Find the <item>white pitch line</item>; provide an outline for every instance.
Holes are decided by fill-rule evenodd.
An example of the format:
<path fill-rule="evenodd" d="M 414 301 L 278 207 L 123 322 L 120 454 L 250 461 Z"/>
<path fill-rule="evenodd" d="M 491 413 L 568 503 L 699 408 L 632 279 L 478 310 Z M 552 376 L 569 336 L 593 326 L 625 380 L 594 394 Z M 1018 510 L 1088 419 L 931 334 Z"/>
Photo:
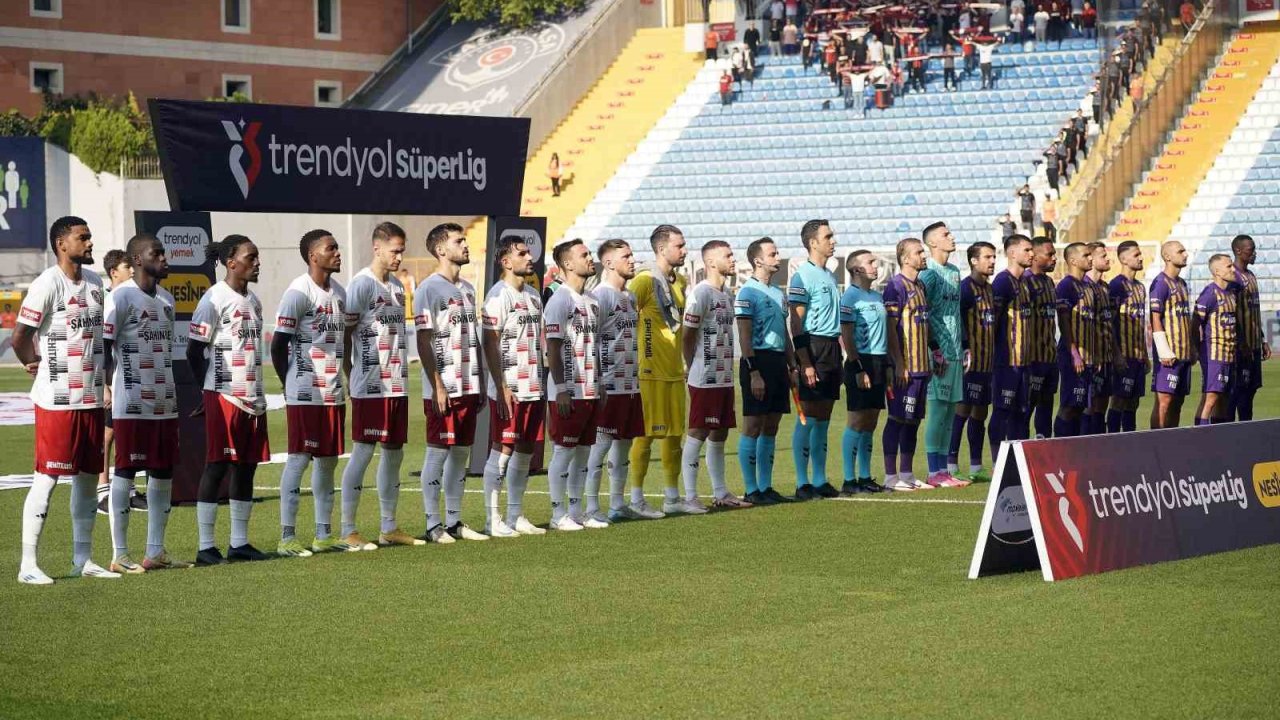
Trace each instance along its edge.
<path fill-rule="evenodd" d="M 840 497 L 831 499 L 847 502 L 858 502 L 896 504 L 945 504 L 968 505 L 983 505 L 986 501 L 980 500 L 950 499 L 938 498 L 927 499 L 923 498 L 877 498 Z M 280 488 L 272 486 L 255 486 L 255 491 L 278 492 Z M 420 493 L 420 486 L 401 487 L 401 492 Z M 525 495 L 550 495 L 549 491 L 537 490 L 526 490 Z M 483 489 L 465 489 L 463 493 L 472 494 L 483 494 Z M 664 498 L 664 494 L 646 494 L 645 497 L 652 498 Z M 310 494 L 309 488 L 305 487 L 301 489 L 302 494 Z"/>

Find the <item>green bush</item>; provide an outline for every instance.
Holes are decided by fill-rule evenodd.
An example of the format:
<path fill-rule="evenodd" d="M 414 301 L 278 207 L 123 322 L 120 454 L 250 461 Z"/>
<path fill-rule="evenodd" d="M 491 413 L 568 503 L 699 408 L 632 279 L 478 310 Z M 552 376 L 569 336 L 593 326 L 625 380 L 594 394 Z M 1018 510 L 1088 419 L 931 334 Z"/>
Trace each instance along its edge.
<path fill-rule="evenodd" d="M 482 22 L 495 20 L 502 26 L 514 28 L 524 28 L 533 24 L 536 18 L 556 15 L 563 12 L 579 10 L 586 5 L 587 0 L 451 0 L 453 7 L 452 17 L 455 21 L 471 21 Z"/>
<path fill-rule="evenodd" d="M 31 136 L 37 135 L 77 156 L 94 171 L 118 173 L 122 159 L 155 153 L 154 141 L 147 118 L 140 110 L 132 93 L 123 104 L 104 101 L 94 96 L 82 97 L 57 97 L 45 94 L 43 111 L 34 118 L 26 118 L 14 110 L 0 116 L 0 135 Z"/>

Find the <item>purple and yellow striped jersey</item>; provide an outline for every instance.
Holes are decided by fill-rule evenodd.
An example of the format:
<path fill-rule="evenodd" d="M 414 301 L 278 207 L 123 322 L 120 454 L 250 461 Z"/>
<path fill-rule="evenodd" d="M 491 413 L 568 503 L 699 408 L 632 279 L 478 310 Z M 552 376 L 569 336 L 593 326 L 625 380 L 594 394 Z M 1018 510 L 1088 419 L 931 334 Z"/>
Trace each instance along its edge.
<path fill-rule="evenodd" d="M 1028 285 L 1034 308 L 1033 313 L 1034 320 L 1030 331 L 1032 347 L 1031 363 L 1052 363 L 1056 362 L 1057 306 L 1056 288 L 1052 277 L 1044 273 L 1035 274 L 1028 270 L 1023 279 Z"/>
<path fill-rule="evenodd" d="M 1192 357 L 1191 336 L 1191 308 L 1186 283 L 1181 277 L 1170 278 L 1166 273 L 1160 272 L 1150 286 L 1149 304 L 1152 315 L 1160 315 L 1168 340 L 1177 360 L 1188 360 Z"/>
<path fill-rule="evenodd" d="M 995 317 L 993 291 L 990 282 L 976 282 L 972 276 L 962 279 L 960 286 L 960 302 L 963 325 L 963 347 L 970 352 L 969 372 L 991 373 L 993 368 L 995 345 Z"/>
<path fill-rule="evenodd" d="M 1089 281 L 1068 276 L 1058 283 L 1056 293 L 1059 310 L 1069 313 L 1070 333 L 1085 365 L 1100 366 L 1103 361 L 1100 344 L 1102 334 L 1097 330 L 1101 323 L 1098 317 L 1096 304 L 1097 294 Z M 1070 352 L 1065 333 L 1059 340 L 1060 351 Z"/>
<path fill-rule="evenodd" d="M 929 374 L 931 370 L 931 355 L 928 343 L 930 307 L 923 288 L 918 281 L 910 280 L 898 273 L 889 282 L 884 291 L 883 296 L 888 321 L 896 324 L 904 364 L 908 373 L 915 375 Z"/>
<path fill-rule="evenodd" d="M 1237 303 L 1237 333 L 1240 351 L 1246 358 L 1251 359 L 1260 352 L 1265 341 L 1261 320 L 1260 297 L 1256 276 L 1252 271 L 1235 268 L 1235 283 L 1238 287 L 1239 295 Z"/>
<path fill-rule="evenodd" d="M 1028 367 L 1032 361 L 1031 329 L 1033 322 L 1034 307 L 1026 274 L 1020 279 L 1006 270 L 998 274 L 992 283 L 992 290 L 995 318 L 995 342 L 994 367 Z"/>
<path fill-rule="evenodd" d="M 1116 355 L 1115 320 L 1114 313 L 1108 288 L 1103 280 L 1095 280 L 1086 275 L 1085 281 L 1093 295 L 1094 313 L 1097 320 L 1093 327 L 1096 338 L 1099 365 L 1113 363 Z"/>
<path fill-rule="evenodd" d="M 1127 360 L 1147 361 L 1149 359 L 1146 327 L 1148 307 L 1146 289 L 1137 279 L 1132 280 L 1122 275 L 1118 275 L 1109 283 L 1109 293 L 1115 316 L 1116 337 L 1119 344 L 1118 350 L 1123 358 Z"/>
<path fill-rule="evenodd" d="M 1203 290 L 1196 303 L 1195 311 L 1200 331 L 1200 350 L 1202 359 L 1224 363 L 1235 363 L 1237 348 L 1237 291 L 1233 284 L 1223 289 L 1212 283 Z"/>

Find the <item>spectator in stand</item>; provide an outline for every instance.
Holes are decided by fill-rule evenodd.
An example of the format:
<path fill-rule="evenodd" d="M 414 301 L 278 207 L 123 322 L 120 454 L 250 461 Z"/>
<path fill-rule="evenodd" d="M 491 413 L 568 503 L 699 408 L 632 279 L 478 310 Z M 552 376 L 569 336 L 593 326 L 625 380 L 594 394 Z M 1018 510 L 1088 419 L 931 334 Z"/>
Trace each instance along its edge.
<path fill-rule="evenodd" d="M 1058 4 L 1059 18 L 1059 33 L 1058 37 L 1059 49 L 1063 39 L 1072 37 L 1072 0 L 1060 0 Z"/>
<path fill-rule="evenodd" d="M 784 7 L 787 24 L 795 24 L 797 17 L 799 8 L 799 4 L 798 0 L 784 0 Z"/>
<path fill-rule="evenodd" d="M 1047 149 L 1043 153 L 1046 165 L 1046 178 L 1051 189 L 1058 190 L 1061 172 L 1058 160 L 1058 143 L 1056 138 Z"/>
<path fill-rule="evenodd" d="M 706 60 L 713 61 L 717 59 L 718 55 L 718 50 L 720 39 L 718 32 L 709 29 L 705 37 L 705 46 Z"/>
<path fill-rule="evenodd" d="M 781 46 L 782 24 L 781 20 L 774 20 L 770 26 L 769 45 L 769 52 L 772 58 L 781 55 Z"/>
<path fill-rule="evenodd" d="M 1033 20 L 1035 40 L 1038 46 L 1047 42 L 1048 38 L 1048 30 L 1050 22 L 1050 15 L 1045 6 L 1041 5 L 1033 16 Z"/>
<path fill-rule="evenodd" d="M 961 11 L 958 17 L 958 33 L 962 35 L 968 34 L 972 28 L 972 16 L 969 9 L 965 6 Z"/>
<path fill-rule="evenodd" d="M 1020 203 L 1020 216 L 1023 234 L 1030 236 L 1034 236 L 1034 231 L 1035 197 L 1028 184 L 1024 184 L 1016 193 Z"/>
<path fill-rule="evenodd" d="M 801 50 L 802 72 L 807 74 L 807 70 L 811 67 L 814 55 L 814 40 L 807 34 L 801 41 Z"/>
<path fill-rule="evenodd" d="M 1121 84 L 1121 52 L 1116 49 L 1106 67 L 1107 87 L 1107 105 L 1110 112 L 1120 100 L 1122 91 Z"/>
<path fill-rule="evenodd" d="M 743 77 L 749 85 L 754 85 L 755 61 L 750 52 L 745 48 L 743 50 L 743 68 L 742 73 Z"/>
<path fill-rule="evenodd" d="M 913 91 L 925 92 L 925 81 L 929 56 L 920 50 L 916 49 L 912 54 L 912 58 L 909 62 L 910 70 L 911 87 Z"/>
<path fill-rule="evenodd" d="M 1094 89 L 1090 92 L 1090 103 L 1094 119 L 1101 124 L 1104 120 L 1104 112 L 1103 89 L 1101 81 L 1095 83 Z"/>
<path fill-rule="evenodd" d="M 1003 39 L 993 38 L 985 41 L 976 40 L 974 43 L 979 59 L 982 81 L 981 89 L 986 90 L 994 88 L 993 65 L 993 55 L 998 45 L 1002 44 Z"/>
<path fill-rule="evenodd" d="M 1009 13 L 1008 18 L 1009 30 L 1008 37 L 1019 43 L 1023 41 L 1024 37 L 1025 17 L 1020 7 L 1012 7 Z M 1021 5 L 1020 0 L 1015 0 L 1015 5 Z"/>
<path fill-rule="evenodd" d="M 849 49 L 848 53 L 851 57 L 853 65 L 861 67 L 868 65 L 868 49 L 866 41 L 863 36 L 859 36 L 849 43 Z"/>
<path fill-rule="evenodd" d="M 870 77 L 870 73 L 863 75 L 863 95 L 864 101 L 863 114 L 863 118 L 866 118 L 870 110 L 875 104 L 876 89 Z"/>
<path fill-rule="evenodd" d="M 1165 0 L 1156 0 L 1153 15 L 1153 28 L 1155 35 L 1157 44 L 1163 44 L 1163 33 L 1168 27 L 1169 20 L 1165 4 Z"/>
<path fill-rule="evenodd" d="M 1088 155 L 1087 146 L 1088 120 L 1084 117 L 1083 110 L 1077 110 L 1076 114 L 1071 120 L 1072 126 L 1077 138 L 1077 151 L 1083 158 L 1087 159 Z"/>
<path fill-rule="evenodd" d="M 880 39 L 875 35 L 869 33 L 867 43 L 867 63 L 874 66 L 882 64 L 885 60 L 884 51 L 884 46 Z"/>
<path fill-rule="evenodd" d="M 795 24 L 789 20 L 783 30 L 782 35 L 783 53 L 787 55 L 793 55 L 799 52 L 798 38 L 799 34 L 798 30 Z"/>
<path fill-rule="evenodd" d="M 1182 24 L 1184 35 L 1189 34 L 1193 25 L 1194 25 L 1197 13 L 1197 9 L 1192 0 L 1185 0 L 1180 7 L 1179 14 L 1181 24 Z"/>
<path fill-rule="evenodd" d="M 548 166 L 547 175 L 551 182 L 553 197 L 560 197 L 562 172 L 558 153 L 553 153 Z"/>
<path fill-rule="evenodd" d="M 1083 34 L 1086 39 L 1092 39 L 1096 41 L 1097 37 L 1097 28 L 1098 14 L 1091 2 L 1086 2 L 1081 13 L 1080 24 Z"/>
<path fill-rule="evenodd" d="M 749 50 L 753 62 L 758 55 L 758 47 L 760 42 L 761 36 L 756 24 L 754 22 L 749 25 L 743 36 L 743 41 Z"/>
<path fill-rule="evenodd" d="M 1071 24 L 1074 29 L 1076 34 L 1079 34 L 1081 27 L 1081 19 L 1083 15 L 1083 10 L 1084 0 L 1070 0 L 1071 16 Z"/>
<path fill-rule="evenodd" d="M 905 85 L 905 75 L 899 63 L 894 63 L 891 70 L 893 87 L 893 96 L 898 99 L 904 95 Z"/>
<path fill-rule="evenodd" d="M 822 68 L 825 72 L 829 72 L 836 62 L 839 54 L 837 49 L 835 40 L 833 36 L 825 45 L 823 49 L 823 55 Z"/>
<path fill-rule="evenodd" d="M 957 91 L 957 84 L 955 66 L 955 56 L 954 47 L 950 44 L 946 44 L 943 56 L 944 84 L 944 90 L 952 92 Z"/>
<path fill-rule="evenodd" d="M 783 0 L 772 0 L 769 12 L 769 17 L 772 22 L 781 26 L 784 18 L 784 4 Z"/>
<path fill-rule="evenodd" d="M 730 54 L 730 66 L 734 82 L 741 88 L 745 67 L 743 56 L 745 54 L 740 47 L 734 47 Z"/>
<path fill-rule="evenodd" d="M 1013 236 L 1017 231 L 1017 225 L 1007 212 L 997 219 L 997 224 L 1001 232 L 1002 242 Z"/>
<path fill-rule="evenodd" d="M 727 68 L 723 73 L 719 81 L 719 90 L 723 106 L 731 104 L 733 79 Z"/>
<path fill-rule="evenodd" d="M 1043 228 L 1043 235 L 1048 238 L 1051 242 L 1056 242 L 1056 232 L 1057 212 L 1056 201 L 1057 195 L 1056 191 L 1051 191 L 1045 195 L 1041 208 L 1041 216 Z"/>
<path fill-rule="evenodd" d="M 16 328 L 17 316 L 13 311 L 12 303 L 5 303 L 3 307 L 3 312 L 0 312 L 0 329 L 12 330 Z"/>

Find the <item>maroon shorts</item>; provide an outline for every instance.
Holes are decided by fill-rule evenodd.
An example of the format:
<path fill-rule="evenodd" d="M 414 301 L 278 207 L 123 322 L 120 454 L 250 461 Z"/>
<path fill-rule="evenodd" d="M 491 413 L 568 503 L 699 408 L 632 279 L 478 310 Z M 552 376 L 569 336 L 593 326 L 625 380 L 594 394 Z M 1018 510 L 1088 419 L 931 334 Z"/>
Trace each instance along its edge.
<path fill-rule="evenodd" d="M 736 427 L 734 392 L 733 387 L 709 388 L 690 387 L 689 421 L 688 428 L 695 429 L 716 430 Z"/>
<path fill-rule="evenodd" d="M 150 471 L 172 470 L 179 450 L 179 420 L 175 418 L 148 420 L 123 418 L 114 420 L 114 467 L 122 469 L 127 468 Z"/>
<path fill-rule="evenodd" d="M 352 398 L 352 441 L 360 443 L 381 443 L 404 445 L 408 440 L 408 398 L 404 396 L 387 398 Z"/>
<path fill-rule="evenodd" d="M 641 396 L 637 393 L 631 394 L 608 395 L 603 416 L 599 418 L 598 431 L 610 435 L 619 440 L 627 440 L 645 436 L 646 431 Z"/>
<path fill-rule="evenodd" d="M 241 464 L 255 464 L 268 461 L 270 456 L 266 415 L 254 415 L 243 410 L 219 393 L 205 390 L 203 394 L 205 429 L 207 441 L 206 462 L 229 462 Z"/>
<path fill-rule="evenodd" d="M 35 406 L 36 434 L 35 472 L 52 476 L 71 475 L 82 473 L 95 475 L 103 471 L 104 463 L 104 420 L 107 410 L 99 409 L 69 410 L 49 410 Z"/>
<path fill-rule="evenodd" d="M 288 454 L 309 454 L 315 457 L 337 457 L 344 452 L 346 406 L 342 405 L 287 405 L 288 441 Z"/>
<path fill-rule="evenodd" d="M 434 400 L 424 400 L 424 410 L 427 420 L 426 440 L 429 445 L 444 446 L 471 446 L 474 441 L 478 414 L 480 410 L 482 401 L 480 395 L 465 395 L 458 398 L 449 398 L 444 416 L 436 414 Z"/>
<path fill-rule="evenodd" d="M 541 401 L 515 402 L 513 415 L 505 421 L 500 419 L 498 413 L 498 401 L 489 399 L 490 415 L 490 440 L 493 445 L 511 445 L 524 442 L 531 443 L 543 440 L 545 418 L 545 404 Z"/>
<path fill-rule="evenodd" d="M 556 402 L 548 403 L 547 412 L 550 418 L 550 438 L 554 444 L 567 448 L 594 445 L 598 423 L 598 400 L 572 400 L 569 416 L 565 418 L 560 417 Z"/>

